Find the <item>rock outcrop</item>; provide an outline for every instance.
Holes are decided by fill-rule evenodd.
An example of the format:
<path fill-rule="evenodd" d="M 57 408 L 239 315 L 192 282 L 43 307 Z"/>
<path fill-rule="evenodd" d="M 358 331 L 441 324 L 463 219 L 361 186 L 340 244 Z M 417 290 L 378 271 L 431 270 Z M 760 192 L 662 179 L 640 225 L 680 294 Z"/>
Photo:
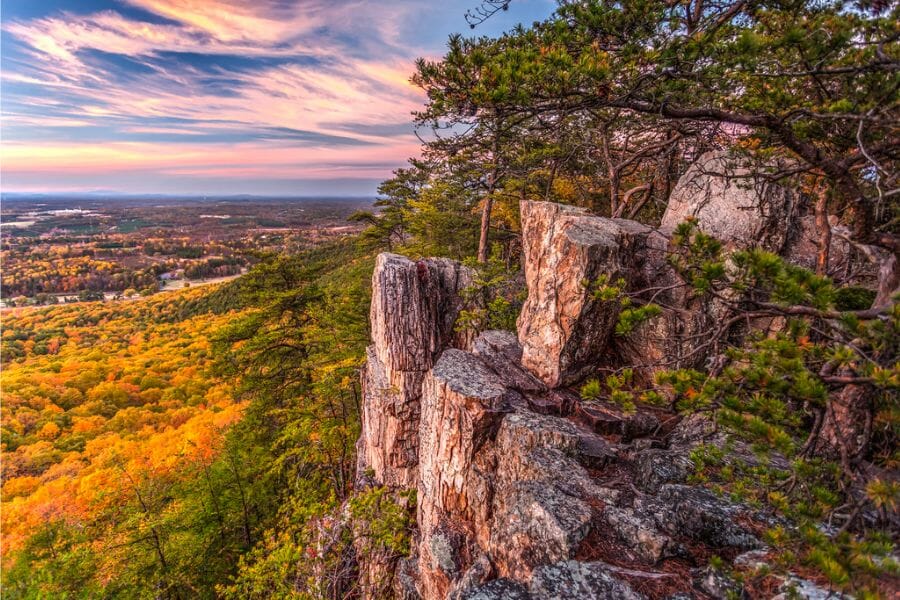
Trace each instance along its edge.
<path fill-rule="evenodd" d="M 447 349 L 426 377 L 423 388 L 420 430 L 420 467 L 418 517 L 419 530 L 422 542 L 419 546 L 419 571 L 423 596 L 430 598 L 446 598 L 452 583 L 472 565 L 479 539 L 484 542 L 488 535 L 486 528 L 493 494 L 491 478 L 494 458 L 488 445 L 495 437 L 503 415 L 511 410 L 508 391 L 498 376 L 491 371 L 474 355 L 459 350 Z"/>
<path fill-rule="evenodd" d="M 646 409 L 630 415 L 603 401 L 585 402 L 568 388 L 599 367 L 637 366 L 638 375 L 648 377 L 655 368 L 701 365 L 711 354 L 698 335 L 719 317 L 716 304 L 701 304 L 684 290 L 667 261 L 669 235 L 634 222 L 593 216 L 581 209 L 542 202 L 522 202 L 521 211 L 528 298 L 518 320 L 518 332 L 487 331 L 470 340 L 453 330 L 461 305 L 460 290 L 471 282 L 471 274 L 457 263 L 436 258 L 415 262 L 394 254 L 379 255 L 373 277 L 372 337 L 365 374 L 358 478 L 360 485 L 383 485 L 393 490 L 417 489 L 416 529 L 410 556 L 390 562 L 359 556 L 364 596 L 405 598 L 469 600 L 575 598 L 708 598 L 741 590 L 709 568 L 709 555 L 766 557 L 756 532 L 773 524 L 772 517 L 688 484 L 693 465 L 689 454 L 700 444 L 724 444 L 724 439 L 700 415 L 686 419 Z M 741 186 L 741 171 L 719 154 L 706 155 L 679 184 L 664 221 L 670 225 L 689 216 L 736 248 L 753 245 L 781 251 L 797 240 L 782 234 L 798 213 L 793 195 L 775 184 Z M 596 297 L 589 284 L 601 278 L 629 292 L 676 309 L 628 336 L 614 333 L 621 304 Z M 753 451 L 739 442 L 730 447 L 734 458 L 754 465 Z M 377 579 L 391 585 L 365 586 Z M 717 169 L 730 175 L 717 179 Z"/>
<path fill-rule="evenodd" d="M 627 282 L 640 278 L 641 260 L 648 255 L 648 245 L 654 234 L 653 229 L 632 221 L 591 216 L 586 210 L 552 203 L 523 201 L 520 205 L 526 282 L 529 292 L 518 321 L 519 339 L 523 349 L 522 364 L 551 388 L 579 381 L 596 366 L 599 357 L 606 349 L 619 315 L 618 303 L 596 298 L 591 285 L 602 277 L 612 285 L 621 279 Z"/>
<path fill-rule="evenodd" d="M 520 204 L 528 297 L 518 319 L 519 339 L 523 349 L 522 364 L 551 388 L 579 381 L 601 364 L 633 367 L 640 379 L 648 380 L 658 368 L 696 367 L 703 364 L 712 349 L 705 349 L 698 332 L 709 330 L 722 311 L 721 303 L 695 297 L 683 286 L 668 262 L 669 235 L 632 221 L 594 216 L 582 209 L 544 202 L 524 201 Z M 642 325 L 629 336 L 613 335 L 620 312 L 619 300 L 602 300 L 594 294 L 598 280 L 622 287 L 622 291 L 676 309 Z"/>
<path fill-rule="evenodd" d="M 471 353 L 448 348 L 426 377 L 423 387 L 420 436 L 419 527 L 418 557 L 420 594 L 427 599 L 460 596 L 494 575 L 520 582 L 528 581 L 536 567 L 572 558 L 591 527 L 593 512 L 587 500 L 599 493 L 576 458 L 582 438 L 589 437 L 568 420 L 532 412 L 502 374 L 490 369 L 485 361 Z M 482 349 L 486 339 L 497 338 L 500 332 L 487 332 L 474 341 Z M 566 479 L 558 479 L 558 473 L 566 473 Z"/>
<path fill-rule="evenodd" d="M 367 363 L 363 380 L 362 433 L 358 450 L 360 475 L 368 475 L 377 483 L 398 488 L 414 488 L 417 482 L 418 460 L 419 412 L 422 381 L 444 348 L 465 343 L 452 329 L 462 304 L 459 291 L 471 283 L 471 273 L 453 260 L 431 259 L 414 262 L 402 256 L 384 253 L 378 256 L 373 276 L 370 318 L 373 344 L 367 349 Z"/>
<path fill-rule="evenodd" d="M 747 157 L 727 151 L 714 151 L 702 155 L 681 178 L 671 194 L 660 227 L 661 231 L 669 231 L 687 218 L 694 218 L 701 230 L 716 237 L 731 248 L 760 248 L 781 255 L 787 262 L 815 271 L 821 236 L 809 204 L 796 190 L 800 188 L 799 182 L 784 179 L 776 181 L 760 173 L 767 170 L 773 173 L 786 171 L 785 165 L 770 163 L 761 168 Z M 828 224 L 830 231 L 826 274 L 841 284 L 865 285 L 879 288 L 879 298 L 874 305 L 882 305 L 900 285 L 900 271 L 895 257 L 880 248 L 850 243 L 850 231 L 839 224 L 837 216 L 831 215 Z"/>
<path fill-rule="evenodd" d="M 412 556 L 394 565 L 360 564 L 360 569 L 371 580 L 393 567 L 395 597 L 432 599 L 495 598 L 645 598 L 631 584 L 637 579 L 643 588 L 673 584 L 670 575 L 646 569 L 662 558 L 685 555 L 689 544 L 756 548 L 756 538 L 734 521 L 748 510 L 719 500 L 699 490 L 670 483 L 671 478 L 660 476 L 644 489 L 657 491 L 640 497 L 620 490 L 622 474 L 646 470 L 620 452 L 617 444 L 571 418 L 535 412 L 529 399 L 544 397 L 549 392 L 516 359 L 522 353 L 514 336 L 506 332 L 484 332 L 472 342 L 473 352 L 447 347 L 422 379 L 418 398 L 417 533 Z M 613 543 L 627 548 L 628 567 L 612 565 L 593 548 Z"/>
<path fill-rule="evenodd" d="M 673 228 L 690 216 L 695 218 L 701 230 L 713 235 L 727 244 L 741 248 L 758 247 L 777 253 L 781 252 L 794 227 L 801 206 L 792 189 L 757 174 L 761 171 L 751 167 L 746 158 L 737 157 L 728 151 L 714 151 L 702 155 L 680 179 L 670 196 L 661 225 L 662 229 Z"/>

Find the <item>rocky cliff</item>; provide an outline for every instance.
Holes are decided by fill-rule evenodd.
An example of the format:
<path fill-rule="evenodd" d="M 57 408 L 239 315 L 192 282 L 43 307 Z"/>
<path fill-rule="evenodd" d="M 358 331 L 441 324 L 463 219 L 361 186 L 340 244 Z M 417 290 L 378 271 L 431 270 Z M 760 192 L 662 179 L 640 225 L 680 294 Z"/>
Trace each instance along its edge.
<path fill-rule="evenodd" d="M 542 202 L 522 202 L 521 211 L 527 300 L 518 320 L 518 332 L 487 331 L 470 340 L 453 331 L 461 305 L 460 290 L 471 282 L 471 273 L 456 263 L 438 258 L 415 262 L 391 253 L 379 256 L 373 276 L 372 337 L 364 379 L 363 427 L 359 445 L 359 485 L 417 490 L 416 530 L 410 557 L 397 559 L 360 558 L 364 592 L 369 597 L 489 599 L 598 598 L 720 598 L 737 591 L 708 567 L 710 555 L 746 562 L 765 553 L 757 532 L 774 522 L 774 517 L 686 484 L 692 466 L 687 455 L 699 444 L 722 440 L 701 417 L 685 419 L 646 407 L 629 416 L 611 404 L 584 401 L 567 388 L 602 366 L 635 365 L 646 375 L 663 366 L 702 364 L 710 355 L 694 335 L 716 318 L 716 305 L 701 305 L 671 285 L 674 276 L 666 260 L 671 226 L 691 215 L 705 228 L 738 248 L 755 244 L 787 254 L 807 240 L 802 227 L 784 229 L 784 220 L 802 222 L 793 195 L 773 184 L 732 189 L 710 171 L 723 168 L 720 156 L 710 156 L 681 181 L 659 230 L 629 220 L 598 218 L 581 209 Z M 597 298 L 584 283 L 603 277 L 633 290 L 650 289 L 675 312 L 628 336 L 613 335 L 620 305 Z M 737 444 L 731 451 L 753 461 L 751 450 Z"/>

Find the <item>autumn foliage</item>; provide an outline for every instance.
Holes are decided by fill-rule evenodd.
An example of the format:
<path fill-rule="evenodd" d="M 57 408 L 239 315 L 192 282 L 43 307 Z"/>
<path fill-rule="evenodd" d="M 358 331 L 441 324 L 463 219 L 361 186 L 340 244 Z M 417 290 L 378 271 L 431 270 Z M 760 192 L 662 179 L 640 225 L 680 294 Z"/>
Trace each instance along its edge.
<path fill-rule="evenodd" d="M 168 511 L 181 510 L 175 488 L 212 464 L 222 451 L 224 434 L 241 416 L 243 405 L 235 401 L 230 386 L 210 374 L 210 334 L 238 315 L 235 311 L 218 314 L 198 309 L 205 291 L 192 290 L 132 302 L 88 304 L 8 311 L 4 314 L 2 387 L 3 513 L 3 557 L 7 592 L 26 591 L 61 592 L 68 584 L 54 580 L 37 583 L 38 573 L 23 580 L 15 567 L 47 565 L 65 555 L 70 566 L 75 557 L 90 557 L 93 584 L 104 585 L 135 564 L 135 547 L 147 546 L 147 532 L 164 535 L 157 521 Z M 68 583 L 89 590 L 91 583 L 80 581 Z"/>

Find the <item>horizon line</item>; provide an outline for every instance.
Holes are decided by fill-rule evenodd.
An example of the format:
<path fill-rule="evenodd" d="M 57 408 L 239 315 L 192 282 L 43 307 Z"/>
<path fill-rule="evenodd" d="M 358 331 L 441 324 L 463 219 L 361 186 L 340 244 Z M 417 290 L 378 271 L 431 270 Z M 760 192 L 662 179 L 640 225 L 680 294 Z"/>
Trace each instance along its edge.
<path fill-rule="evenodd" d="M 251 198 L 270 199 L 366 199 L 377 198 L 379 194 L 364 194 L 360 195 L 348 194 L 329 195 L 319 194 L 301 194 L 297 195 L 285 194 L 222 194 L 210 193 L 206 194 L 194 193 L 179 194 L 173 193 L 142 193 L 108 192 L 29 192 L 4 191 L 0 193 L 0 198 L 13 197 L 24 198 L 28 197 L 65 198 L 80 198 L 89 197 L 100 198 L 104 197 L 115 198 L 168 198 L 201 199 Z"/>

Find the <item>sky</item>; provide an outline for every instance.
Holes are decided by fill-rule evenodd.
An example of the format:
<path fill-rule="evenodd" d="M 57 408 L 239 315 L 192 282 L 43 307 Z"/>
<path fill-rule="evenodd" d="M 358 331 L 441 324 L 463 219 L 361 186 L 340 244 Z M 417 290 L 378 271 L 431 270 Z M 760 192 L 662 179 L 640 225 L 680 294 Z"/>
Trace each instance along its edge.
<path fill-rule="evenodd" d="M 0 30 L 0 188 L 3 192 L 76 193 L 103 191 L 126 194 L 373 195 L 379 182 L 419 152 L 410 114 L 424 104 L 424 94 L 409 82 L 416 57 L 440 58 L 451 33 L 490 35 L 549 16 L 556 5 L 552 0 L 518 0 L 471 33 L 464 19 L 465 11 L 479 6 L 478 0 L 3 0 Z"/>

